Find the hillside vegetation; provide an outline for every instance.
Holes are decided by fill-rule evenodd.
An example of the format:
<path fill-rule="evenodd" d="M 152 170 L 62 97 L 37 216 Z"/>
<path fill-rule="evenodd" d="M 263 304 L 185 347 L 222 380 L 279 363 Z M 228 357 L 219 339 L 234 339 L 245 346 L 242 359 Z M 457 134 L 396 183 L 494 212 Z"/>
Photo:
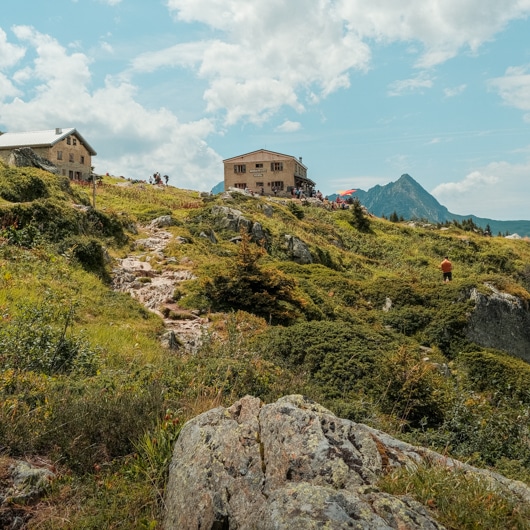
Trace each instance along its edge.
<path fill-rule="evenodd" d="M 230 198 L 202 196 L 195 192 L 105 177 L 96 192 L 96 209 L 92 208 L 92 190 L 37 169 L 8 167 L 0 165 L 0 474 L 12 457 L 47 462 L 57 475 L 45 497 L 35 505 L 2 507 L 0 522 L 16 514 L 26 517 L 28 528 L 158 528 L 172 445 L 185 421 L 203 411 L 250 394 L 269 402 L 286 394 L 303 393 L 343 417 L 371 425 L 406 440 L 530 483 L 530 365 L 501 351 L 479 347 L 466 339 L 465 328 L 473 304 L 468 295 L 472 288 L 483 290 L 486 282 L 527 302 L 530 298 L 530 244 L 526 241 L 484 236 L 455 225 L 444 231 L 434 226 L 418 227 L 359 214 L 358 209 L 332 211 L 285 200 L 235 195 Z M 172 240 L 156 267 L 193 271 L 193 278 L 176 286 L 172 301 L 180 310 L 203 314 L 211 322 L 198 352 L 170 351 L 162 347 L 163 320 L 129 297 L 110 288 L 115 259 L 139 252 L 133 242 L 144 237 L 145 225 L 164 214 L 171 217 Z M 261 224 L 264 237 L 258 242 L 244 230 L 235 233 L 218 221 L 216 205 L 239 210 L 247 221 Z M 301 265 L 292 260 L 285 236 L 294 236 L 306 244 L 314 262 Z M 442 284 L 439 263 L 448 254 L 454 265 L 454 281 Z"/>

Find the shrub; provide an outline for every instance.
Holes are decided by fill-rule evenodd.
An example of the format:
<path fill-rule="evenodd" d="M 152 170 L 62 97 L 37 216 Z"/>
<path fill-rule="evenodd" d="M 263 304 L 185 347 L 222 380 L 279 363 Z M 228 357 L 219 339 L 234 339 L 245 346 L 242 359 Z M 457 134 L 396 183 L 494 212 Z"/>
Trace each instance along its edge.
<path fill-rule="evenodd" d="M 475 389 L 479 391 L 487 391 L 495 395 L 502 396 L 525 403 L 530 405 L 530 366 L 524 361 L 499 352 L 495 353 L 487 351 L 463 352 L 458 358 L 459 363 L 463 364 L 467 372 L 467 376 Z"/>
<path fill-rule="evenodd" d="M 106 270 L 106 265 L 107 259 L 105 250 L 99 240 L 95 238 L 84 236 L 72 236 L 63 240 L 58 246 L 59 252 L 78 262 L 87 272 L 91 272 L 106 280 L 108 279 L 108 274 Z"/>
<path fill-rule="evenodd" d="M 358 198 L 354 198 L 351 207 L 351 216 L 349 221 L 351 225 L 361 232 L 370 232 L 370 220 L 364 212 L 361 204 Z"/>
<path fill-rule="evenodd" d="M 381 380 L 381 386 L 385 389 L 380 398 L 380 406 L 382 411 L 395 417 L 410 427 L 431 427 L 441 425 L 450 406 L 452 398 L 452 388 L 450 383 L 439 370 L 438 365 L 429 360 L 425 360 L 419 352 L 403 346 L 398 351 L 391 354 L 380 364 L 378 376 Z"/>
<path fill-rule="evenodd" d="M 221 311 L 242 310 L 266 318 L 272 323 L 290 323 L 299 316 L 303 301 L 295 296 L 295 281 L 276 269 L 266 269 L 259 266 L 258 262 L 265 252 L 263 248 L 251 243 L 249 235 L 242 230 L 238 255 L 226 274 L 217 274 L 213 278 L 204 280 L 203 291 L 211 302 L 212 309 Z"/>
<path fill-rule="evenodd" d="M 296 218 L 300 220 L 304 218 L 305 213 L 304 211 L 299 205 L 294 202 L 290 201 L 287 206 L 289 210 Z"/>
<path fill-rule="evenodd" d="M 75 303 L 68 305 L 49 294 L 45 297 L 40 305 L 34 306 L 21 304 L 9 317 L 9 322 L 0 329 L 0 359 L 3 367 L 18 370 L 28 370 L 50 374 L 78 372 L 91 374 L 95 372 L 99 352 L 96 348 L 92 348 L 88 342 L 82 335 L 72 333 L 72 328 L 75 311 Z"/>

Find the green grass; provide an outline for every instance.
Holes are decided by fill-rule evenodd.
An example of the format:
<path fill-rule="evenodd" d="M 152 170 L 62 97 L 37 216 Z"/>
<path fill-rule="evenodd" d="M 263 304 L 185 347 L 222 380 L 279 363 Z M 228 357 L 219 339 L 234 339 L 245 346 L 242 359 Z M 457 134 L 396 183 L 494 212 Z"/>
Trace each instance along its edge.
<path fill-rule="evenodd" d="M 458 469 L 426 464 L 424 465 L 402 468 L 383 477 L 378 484 L 382 491 L 395 495 L 406 495 L 411 496 L 429 509 L 437 521 L 450 530 L 473 530 L 477 529 L 500 530 L 524 530 L 530 528 L 530 505 L 517 498 L 513 493 L 485 477 L 481 477 Z"/>

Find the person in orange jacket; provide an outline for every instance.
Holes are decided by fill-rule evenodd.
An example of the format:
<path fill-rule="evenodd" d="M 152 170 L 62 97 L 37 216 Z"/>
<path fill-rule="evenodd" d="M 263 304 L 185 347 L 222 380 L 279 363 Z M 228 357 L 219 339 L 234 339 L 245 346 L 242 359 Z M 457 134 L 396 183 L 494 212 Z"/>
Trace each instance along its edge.
<path fill-rule="evenodd" d="M 443 275 L 443 281 L 446 282 L 452 281 L 452 264 L 449 260 L 447 256 L 445 256 L 443 261 L 441 262 L 440 267 L 442 271 Z"/>

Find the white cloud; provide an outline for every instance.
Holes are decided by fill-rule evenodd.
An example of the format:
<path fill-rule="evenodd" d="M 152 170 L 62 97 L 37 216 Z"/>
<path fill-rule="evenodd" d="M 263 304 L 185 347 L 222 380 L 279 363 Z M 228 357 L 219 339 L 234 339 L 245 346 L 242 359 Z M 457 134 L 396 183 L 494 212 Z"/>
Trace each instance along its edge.
<path fill-rule="evenodd" d="M 409 79 L 394 81 L 388 88 L 388 96 L 399 96 L 416 92 L 432 88 L 434 81 L 426 72 L 422 72 L 415 77 Z"/>
<path fill-rule="evenodd" d="M 444 183 L 434 188 L 431 193 L 439 202 L 447 207 L 450 212 L 462 215 L 472 214 L 476 216 L 500 220 L 507 219 L 506 212 L 506 204 L 510 205 L 509 219 L 526 219 L 528 215 L 527 195 L 523 191 L 522 186 L 525 186 L 530 172 L 530 163 L 516 165 L 505 162 L 496 162 L 474 171 L 465 176 L 461 181 Z"/>
<path fill-rule="evenodd" d="M 181 21 L 205 23 L 223 34 L 224 39 L 205 43 L 197 73 L 211 84 L 204 95 L 209 112 L 226 112 L 227 125 L 239 120 L 259 122 L 268 117 L 283 105 L 291 106 L 298 111 L 341 88 L 349 86 L 349 71 L 353 69 L 365 71 L 370 59 L 369 47 L 353 32 L 345 29 L 343 20 L 338 17 L 330 0 L 257 0 L 250 2 L 243 0 L 168 0 L 168 7 Z M 160 53 L 167 56 L 167 64 L 175 64 L 175 51 L 179 60 L 183 60 L 183 48 L 170 48 Z M 164 61 L 158 61 L 163 67 Z"/>
<path fill-rule="evenodd" d="M 454 87 L 444 89 L 444 94 L 446 98 L 456 97 L 457 96 L 463 93 L 467 87 L 467 85 L 465 84 L 461 84 L 461 85 Z"/>
<path fill-rule="evenodd" d="M 336 4 L 338 13 L 361 38 L 374 39 L 383 43 L 398 41 L 407 42 L 416 41 L 422 43 L 424 50 L 416 63 L 419 68 L 429 68 L 456 56 L 463 48 L 475 53 L 483 43 L 490 40 L 512 20 L 528 16 L 530 12 L 530 0 L 506 0 L 502 2 L 495 0 L 443 0 L 404 0 L 400 2 L 393 0 L 372 0 L 368 6 L 364 0 L 339 0 Z"/>
<path fill-rule="evenodd" d="M 25 48 L 15 45 L 11 44 L 7 42 L 7 36 L 5 32 L 0 27 L 0 70 L 1 70 L 14 65 L 25 55 Z"/>
<path fill-rule="evenodd" d="M 489 80 L 489 86 L 499 94 L 505 104 L 524 111 L 530 111 L 530 66 L 520 66 L 518 67 L 511 67 L 507 69 L 503 77 L 496 78 Z M 530 113 L 524 116 L 525 120 L 530 123 Z"/>
<path fill-rule="evenodd" d="M 289 120 L 285 120 L 280 126 L 278 126 L 275 130 L 279 132 L 283 132 L 287 133 L 299 131 L 302 127 L 302 126 L 300 122 L 294 122 Z"/>
<path fill-rule="evenodd" d="M 190 68 L 199 64 L 207 49 L 216 45 L 216 42 L 200 41 L 175 45 L 165 49 L 152 52 L 146 52 L 136 57 L 132 62 L 132 70 L 139 72 L 153 72 L 160 68 L 169 67 L 185 66 Z"/>
<path fill-rule="evenodd" d="M 384 45 L 396 42 L 408 43 L 410 52 L 416 57 L 416 67 L 426 70 L 452 58 L 462 51 L 476 53 L 482 44 L 490 40 L 512 20 L 528 16 L 530 12 L 530 0 L 506 0 L 500 4 L 497 0 L 403 0 L 374 0 L 368 4 L 363 0 L 245 0 L 167 0 L 167 6 L 178 20 L 190 23 L 202 23 L 217 31 L 221 40 L 200 43 L 200 47 L 178 45 L 149 56 L 140 56 L 134 64 L 136 68 L 152 70 L 169 65 L 197 66 L 199 75 L 210 84 L 204 95 L 209 112 L 225 112 L 228 126 L 240 120 L 262 122 L 284 105 L 298 109 L 315 104 L 335 91 L 349 86 L 351 72 L 368 70 L 371 57 L 368 43 L 378 42 Z M 389 93 L 394 96 L 431 88 L 435 80 L 422 71 L 418 76 L 396 82 L 389 87 Z M 461 86 L 446 91 L 447 97 L 456 95 L 465 88 Z M 235 100 L 238 109 L 232 110 Z M 268 93 L 269 84 L 273 92 Z"/>
<path fill-rule="evenodd" d="M 170 176 L 170 183 L 185 188 L 208 190 L 222 179 L 222 168 L 221 157 L 206 145 L 205 139 L 213 132 L 213 124 L 208 119 L 182 124 L 175 115 L 165 108 L 146 109 L 136 101 L 136 87 L 132 84 L 119 79 L 107 78 L 103 86 L 91 92 L 90 58 L 81 53 L 71 53 L 54 39 L 25 26 L 20 26 L 14 29 L 18 38 L 34 49 L 35 57 L 31 64 L 19 69 L 15 74 L 18 83 L 23 86 L 27 83 L 33 95 L 0 102 L 0 115 L 8 130 L 31 130 L 75 126 L 98 153 L 93 162 L 97 172 L 147 179 L 155 170 Z M 31 89 L 35 81 L 39 83 L 36 89 Z"/>

